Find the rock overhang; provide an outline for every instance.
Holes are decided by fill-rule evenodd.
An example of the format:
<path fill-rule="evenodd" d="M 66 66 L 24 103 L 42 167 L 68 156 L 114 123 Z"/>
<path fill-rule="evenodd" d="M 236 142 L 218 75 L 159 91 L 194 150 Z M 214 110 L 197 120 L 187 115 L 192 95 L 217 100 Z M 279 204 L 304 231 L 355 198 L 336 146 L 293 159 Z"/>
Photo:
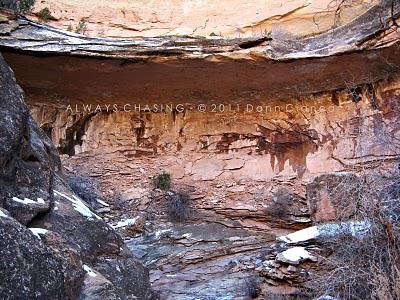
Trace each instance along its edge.
<path fill-rule="evenodd" d="M 3 31 L 0 41 L 0 47 L 6 59 L 15 71 L 18 81 L 26 92 L 29 103 L 46 103 L 58 106 L 74 103 L 166 103 L 250 103 L 255 104 L 285 100 L 327 92 L 373 83 L 394 76 L 398 71 L 400 64 L 399 46 L 396 20 L 400 13 L 400 4 L 396 2 L 381 1 L 347 24 L 317 35 L 293 40 L 277 40 L 270 36 L 238 38 L 229 38 L 218 36 L 163 36 L 126 39 L 116 38 L 93 38 L 55 28 L 23 18 L 13 20 L 9 16 L 0 26 Z"/>
<path fill-rule="evenodd" d="M 396 44 L 390 47 L 374 50 L 348 53 L 333 57 L 293 60 L 279 63 L 269 60 L 246 61 L 230 59 L 218 62 L 212 62 L 199 59 L 192 59 L 158 62 L 133 63 L 129 60 L 92 58 L 61 55 L 35 55 L 18 52 L 3 50 L 4 56 L 13 69 L 20 84 L 27 94 L 29 103 L 46 103 L 61 106 L 76 103 L 110 104 L 143 103 L 190 103 L 197 104 L 206 103 L 245 104 L 250 103 L 256 105 L 268 102 L 289 100 L 301 96 L 309 96 L 323 92 L 327 92 L 365 85 L 389 78 L 396 74 L 400 65 L 400 46 Z"/>

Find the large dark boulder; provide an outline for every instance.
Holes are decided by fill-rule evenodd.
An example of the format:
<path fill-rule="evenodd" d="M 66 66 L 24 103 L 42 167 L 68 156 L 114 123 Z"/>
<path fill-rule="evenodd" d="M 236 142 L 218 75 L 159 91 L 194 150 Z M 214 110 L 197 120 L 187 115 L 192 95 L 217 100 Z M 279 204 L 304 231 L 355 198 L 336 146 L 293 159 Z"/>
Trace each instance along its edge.
<path fill-rule="evenodd" d="M 17 84 L 11 70 L 0 55 L 0 187 L 0 206 L 6 208 L 17 220 L 26 225 L 38 214 L 44 212 L 50 208 L 52 195 L 51 190 L 53 172 L 60 170 L 60 159 L 57 151 L 51 141 L 33 120 L 25 103 L 23 92 Z"/>
<path fill-rule="evenodd" d="M 68 299 L 67 294 L 68 286 L 65 285 L 64 273 L 60 272 L 63 263 L 61 258 L 54 255 L 52 251 L 42 243 L 39 237 L 34 235 L 31 231 L 11 217 L 6 211 L 0 209 L 0 299 Z"/>
<path fill-rule="evenodd" d="M 84 261 L 90 261 L 101 255 L 119 254 L 123 242 L 121 237 L 107 224 L 97 215 L 92 211 L 87 203 L 74 194 L 58 175 L 55 175 L 53 187 L 54 193 L 54 206 L 50 211 L 39 219 L 35 219 L 31 224 L 32 226 L 45 228 L 58 233 L 73 245 L 79 247 L 80 253 Z"/>
<path fill-rule="evenodd" d="M 149 277 L 149 270 L 141 264 L 137 259 L 130 257 L 101 257 L 95 262 L 94 268 L 98 271 L 115 286 L 120 296 L 124 299 L 134 299 L 133 296 L 134 296 L 141 300 L 154 299 L 155 297 L 150 288 Z"/>

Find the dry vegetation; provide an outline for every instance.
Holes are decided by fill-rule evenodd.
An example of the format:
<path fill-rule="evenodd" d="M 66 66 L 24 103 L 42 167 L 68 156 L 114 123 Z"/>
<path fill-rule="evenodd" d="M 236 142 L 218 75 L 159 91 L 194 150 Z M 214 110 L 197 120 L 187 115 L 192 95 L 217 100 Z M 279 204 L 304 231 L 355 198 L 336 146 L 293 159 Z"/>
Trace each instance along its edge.
<path fill-rule="evenodd" d="M 368 221 L 369 227 L 356 236 L 347 230 L 342 231 L 334 237 L 328 238 L 321 243 L 332 252 L 323 262 L 321 266 L 326 272 L 321 275 L 314 275 L 311 281 L 314 288 L 313 292 L 314 296 L 328 295 L 342 299 L 368 299 L 391 300 L 400 299 L 400 255 L 399 251 L 400 243 L 400 176 L 375 172 L 374 174 L 369 173 L 362 176 L 360 182 L 344 182 L 338 185 L 338 189 L 345 191 L 354 191 L 352 200 L 356 204 L 355 219 Z"/>

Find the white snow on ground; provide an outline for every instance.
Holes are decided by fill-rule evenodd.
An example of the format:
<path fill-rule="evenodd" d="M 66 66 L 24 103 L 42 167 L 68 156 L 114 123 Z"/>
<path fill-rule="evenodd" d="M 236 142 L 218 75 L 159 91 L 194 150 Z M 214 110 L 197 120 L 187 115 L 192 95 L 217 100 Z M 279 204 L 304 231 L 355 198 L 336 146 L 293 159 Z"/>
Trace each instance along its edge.
<path fill-rule="evenodd" d="M 8 217 L 1 209 L 0 212 L 0 217 L 8 218 Z"/>
<path fill-rule="evenodd" d="M 93 217 L 98 219 L 102 219 L 100 217 L 95 214 L 83 203 L 81 199 L 74 195 L 72 195 L 72 198 L 58 191 L 54 190 L 54 193 L 58 195 L 63 197 L 71 202 L 74 208 L 74 209 L 84 216 L 90 219 L 93 219 Z"/>
<path fill-rule="evenodd" d="M 45 235 L 48 231 L 47 229 L 39 228 L 29 228 L 35 236 L 39 238 L 39 240 L 40 238 L 41 240 L 40 235 Z"/>
<path fill-rule="evenodd" d="M 310 254 L 304 247 L 293 247 L 282 252 L 277 255 L 282 258 L 281 260 L 288 262 L 296 263 L 296 264 L 304 260 L 310 259 L 313 260 L 316 258 Z"/>
<path fill-rule="evenodd" d="M 29 204 L 45 204 L 45 202 L 42 198 L 38 198 L 37 201 L 32 200 L 28 198 L 24 198 L 23 200 L 17 197 L 13 197 L 12 200 L 16 202 L 28 205 Z"/>
<path fill-rule="evenodd" d="M 285 236 L 278 237 L 277 240 L 291 244 L 297 243 L 304 242 L 314 239 L 321 236 L 327 237 L 336 235 L 342 233 L 349 233 L 354 236 L 359 236 L 364 234 L 368 231 L 370 227 L 370 223 L 367 221 L 349 221 L 349 222 L 326 224 L 314 226 L 300 230 Z"/>
<path fill-rule="evenodd" d="M 319 232 L 317 228 L 317 226 L 311 226 L 313 227 L 306 228 L 287 235 L 285 236 L 277 237 L 278 241 L 280 241 L 288 243 L 297 243 L 306 241 L 314 239 L 319 236 Z"/>
<path fill-rule="evenodd" d="M 154 233 L 156 239 L 158 239 L 162 234 L 167 232 L 171 232 L 171 229 L 166 229 L 164 230 L 159 230 Z"/>
<path fill-rule="evenodd" d="M 185 233 L 187 234 L 183 234 L 182 237 L 188 239 L 192 236 L 192 233 Z"/>
<path fill-rule="evenodd" d="M 115 225 L 111 225 L 111 227 L 115 229 L 123 227 L 130 225 L 135 224 L 137 220 L 140 217 L 136 217 L 132 219 L 128 219 L 121 221 L 120 221 Z"/>
<path fill-rule="evenodd" d="M 83 265 L 83 268 L 86 273 L 91 277 L 96 277 L 96 273 L 88 266 L 87 265 Z"/>
<path fill-rule="evenodd" d="M 109 204 L 99 199 L 96 199 L 97 202 L 106 207 L 109 207 Z"/>

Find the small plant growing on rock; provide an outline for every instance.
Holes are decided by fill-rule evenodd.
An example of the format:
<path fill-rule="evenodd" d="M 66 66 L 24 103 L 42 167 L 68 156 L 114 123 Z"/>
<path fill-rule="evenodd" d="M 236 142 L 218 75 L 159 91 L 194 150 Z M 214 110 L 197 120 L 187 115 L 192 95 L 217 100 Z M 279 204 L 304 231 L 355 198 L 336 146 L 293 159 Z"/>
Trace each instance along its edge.
<path fill-rule="evenodd" d="M 87 22 L 86 20 L 82 18 L 79 22 L 76 28 L 75 32 L 81 34 L 85 34 L 87 27 Z"/>
<path fill-rule="evenodd" d="M 35 0 L 21 0 L 19 3 L 19 8 L 21 13 L 24 14 L 29 13 L 34 5 L 35 4 Z"/>
<path fill-rule="evenodd" d="M 171 177 L 169 173 L 163 172 L 162 173 L 154 177 L 153 180 L 154 188 L 156 189 L 160 189 L 164 191 L 168 191 L 170 189 L 171 185 Z"/>
<path fill-rule="evenodd" d="M 184 192 L 171 192 L 167 195 L 168 207 L 168 215 L 171 221 L 176 222 L 180 222 L 184 221 L 188 219 L 190 215 L 190 198 L 188 194 Z"/>
<path fill-rule="evenodd" d="M 45 22 L 49 20 L 51 17 L 51 13 L 49 9 L 49 8 L 46 7 L 44 8 L 37 13 L 37 15 L 39 18 L 41 20 Z"/>

